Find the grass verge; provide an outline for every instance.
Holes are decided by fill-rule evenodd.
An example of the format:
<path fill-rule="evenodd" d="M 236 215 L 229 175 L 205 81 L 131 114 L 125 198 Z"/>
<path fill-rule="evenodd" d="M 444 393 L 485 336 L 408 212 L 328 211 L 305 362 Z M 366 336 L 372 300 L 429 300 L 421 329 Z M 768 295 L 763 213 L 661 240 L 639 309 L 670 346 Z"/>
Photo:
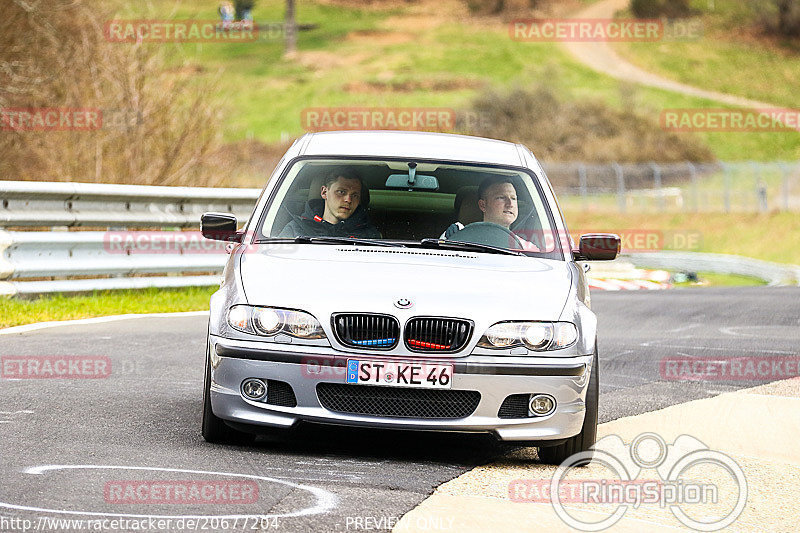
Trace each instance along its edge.
<path fill-rule="evenodd" d="M 763 286 L 768 284 L 763 280 L 746 276 L 712 273 L 710 272 L 697 272 L 699 282 L 688 281 L 679 283 L 674 282 L 672 287 L 679 288 L 692 288 L 721 287 L 726 286 L 730 287 L 753 286 Z"/>
<path fill-rule="evenodd" d="M 232 142 L 251 137 L 270 144 L 302 135 L 301 110 L 311 107 L 440 107 L 466 110 L 485 86 L 529 88 L 544 80 L 567 101 L 599 100 L 617 109 L 635 109 L 638 114 L 658 120 L 663 109 L 719 106 L 713 102 L 650 88 L 628 86 L 579 64 L 555 43 L 518 42 L 509 38 L 507 25 L 494 18 L 461 17 L 447 10 L 458 7 L 454 2 L 426 13 L 426 3 L 393 3 L 387 8 L 334 5 L 309 1 L 298 6 L 298 22 L 316 26 L 299 34 L 297 58 L 282 58 L 283 44 L 279 39 L 242 43 L 213 43 L 174 45 L 174 69 L 193 71 L 199 80 L 224 67 L 218 98 L 228 106 L 224 120 L 225 139 Z M 694 134 L 680 133 L 686 140 L 708 144 L 716 157 L 723 160 L 788 160 L 800 158 L 800 145 L 795 134 L 710 132 Z M 170 14 L 177 18 L 215 19 L 218 1 L 198 0 Z M 284 1 L 264 0 L 257 3 L 253 18 L 264 23 L 282 20 Z M 138 4 L 126 4 L 119 17 L 137 18 L 153 17 Z M 159 0 L 153 9 L 164 16 L 171 13 L 169 0 Z"/>
<path fill-rule="evenodd" d="M 151 289 L 116 291 L 99 291 L 91 294 L 70 296 L 60 295 L 45 296 L 30 300 L 0 298 L 0 328 L 39 322 L 65 320 L 122 314 L 177 312 L 208 310 L 210 295 L 216 291 L 218 287 L 190 287 L 178 289 Z"/>
<path fill-rule="evenodd" d="M 753 7 L 755 3 L 722 1 L 711 3 L 706 0 L 695 0 L 692 7 L 701 14 L 695 20 L 702 24 L 702 35 L 699 39 L 652 42 L 618 43 L 615 47 L 623 57 L 651 72 L 695 86 L 791 108 L 797 107 L 797 88 L 800 84 L 800 42 L 782 42 L 778 39 L 766 37 L 760 34 L 758 15 Z"/>
<path fill-rule="evenodd" d="M 756 214 L 686 213 L 670 214 L 649 213 L 637 214 L 622 214 L 587 210 L 565 210 L 565 218 L 572 231 L 585 233 L 593 231 L 616 232 L 632 234 L 645 233 L 650 230 L 664 237 L 653 251 L 659 248 L 688 251 L 733 254 L 781 263 L 800 264 L 800 217 L 791 212 Z M 697 236 L 696 241 L 681 240 L 680 236 Z M 680 245 L 687 242 L 697 242 L 696 246 L 688 248 Z"/>

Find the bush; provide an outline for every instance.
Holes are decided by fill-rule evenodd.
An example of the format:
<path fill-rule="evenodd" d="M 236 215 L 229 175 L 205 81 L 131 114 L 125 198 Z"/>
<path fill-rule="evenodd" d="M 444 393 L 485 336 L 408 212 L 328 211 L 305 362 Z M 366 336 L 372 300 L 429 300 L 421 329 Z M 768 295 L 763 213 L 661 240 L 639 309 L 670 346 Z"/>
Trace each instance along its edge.
<path fill-rule="evenodd" d="M 470 13 L 477 15 L 493 15 L 515 13 L 524 13 L 529 9 L 537 7 L 541 0 L 465 0 Z"/>
<path fill-rule="evenodd" d="M 639 18 L 658 18 L 662 17 L 673 18 L 679 18 L 689 16 L 692 12 L 689 4 L 689 0 L 631 0 L 630 7 L 633 14 Z"/>
<path fill-rule="evenodd" d="M 504 94 L 494 91 L 488 91 L 478 97 L 473 103 L 474 116 L 482 118 L 470 124 L 461 124 L 461 131 L 469 134 L 523 143 L 533 150 L 539 159 L 549 161 L 618 162 L 643 162 L 714 161 L 712 151 L 695 138 L 688 138 L 664 131 L 656 120 L 640 116 L 632 112 L 613 109 L 599 101 L 561 102 L 550 88 L 541 87 L 531 91 L 516 89 Z"/>
<path fill-rule="evenodd" d="M 760 2 L 753 6 L 754 11 L 758 13 L 763 29 L 769 34 L 785 37 L 800 37 L 800 1 L 796 0 L 773 0 L 769 2 Z"/>
<path fill-rule="evenodd" d="M 103 128 L 86 131 L 28 131 L 20 128 L 0 130 L 0 176 L 4 179 L 22 179 L 175 185 L 182 184 L 205 185 L 217 183 L 219 177 L 204 171 L 206 160 L 218 142 L 220 111 L 209 101 L 215 87 L 197 80 L 196 70 L 184 68 L 170 69 L 165 66 L 165 45 L 107 42 L 103 30 L 104 21 L 113 18 L 94 2 L 90 6 L 82 0 L 49 0 L 45 2 L 10 1 L 4 4 L 4 13 L 0 21 L 0 108 L 90 108 L 102 111 Z"/>

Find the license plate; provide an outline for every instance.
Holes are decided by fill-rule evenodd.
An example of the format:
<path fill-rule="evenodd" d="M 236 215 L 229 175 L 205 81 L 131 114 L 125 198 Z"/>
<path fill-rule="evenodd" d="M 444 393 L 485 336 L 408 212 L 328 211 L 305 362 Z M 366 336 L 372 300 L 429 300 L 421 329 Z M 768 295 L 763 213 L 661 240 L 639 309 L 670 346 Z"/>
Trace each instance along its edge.
<path fill-rule="evenodd" d="M 433 364 L 421 362 L 407 362 L 360 360 L 350 359 L 347 363 L 346 383 L 357 384 L 392 386 L 416 388 L 427 388 L 450 389 L 452 383 L 453 365 L 443 364 Z"/>

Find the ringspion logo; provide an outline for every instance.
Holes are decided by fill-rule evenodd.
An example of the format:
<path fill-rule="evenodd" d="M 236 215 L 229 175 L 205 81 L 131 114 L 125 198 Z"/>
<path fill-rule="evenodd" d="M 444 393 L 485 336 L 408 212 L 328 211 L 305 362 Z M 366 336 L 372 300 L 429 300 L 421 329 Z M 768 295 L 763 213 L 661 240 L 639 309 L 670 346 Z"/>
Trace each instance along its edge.
<path fill-rule="evenodd" d="M 732 457 L 711 449 L 698 439 L 689 435 L 679 435 L 672 444 L 656 433 L 646 432 L 637 436 L 627 445 L 619 435 L 608 435 L 593 445 L 591 450 L 573 454 L 562 462 L 550 480 L 514 480 L 509 485 L 509 499 L 516 502 L 549 502 L 558 516 L 566 524 L 577 531 L 604 531 L 621 520 L 628 510 L 646 506 L 667 509 L 683 526 L 700 531 L 716 531 L 731 525 L 741 515 L 747 502 L 748 486 L 744 471 Z M 601 468 L 610 474 L 604 478 L 581 479 L 580 471 L 589 460 L 594 468 Z M 589 514 L 586 508 L 581 505 L 591 505 Z"/>

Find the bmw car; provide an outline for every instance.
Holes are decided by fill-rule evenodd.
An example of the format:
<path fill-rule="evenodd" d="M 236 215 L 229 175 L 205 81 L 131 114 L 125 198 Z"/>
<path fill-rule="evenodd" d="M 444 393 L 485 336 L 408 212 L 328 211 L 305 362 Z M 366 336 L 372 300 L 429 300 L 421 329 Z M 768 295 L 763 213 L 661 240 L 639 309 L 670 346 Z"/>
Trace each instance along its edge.
<path fill-rule="evenodd" d="M 266 184 L 250 218 L 242 224 L 228 213 L 204 213 L 201 226 L 205 237 L 231 243 L 221 285 L 211 298 L 204 386 L 202 433 L 208 442 L 224 442 L 308 423 L 414 430 L 485 433 L 512 444 L 538 447 L 541 461 L 557 464 L 573 453 L 587 450 L 595 441 L 598 411 L 597 319 L 592 311 L 583 261 L 614 259 L 619 251 L 619 236 L 607 234 L 582 235 L 576 242 L 569 233 L 552 188 L 537 158 L 525 145 L 436 132 L 315 132 L 298 139 L 284 155 Z"/>

